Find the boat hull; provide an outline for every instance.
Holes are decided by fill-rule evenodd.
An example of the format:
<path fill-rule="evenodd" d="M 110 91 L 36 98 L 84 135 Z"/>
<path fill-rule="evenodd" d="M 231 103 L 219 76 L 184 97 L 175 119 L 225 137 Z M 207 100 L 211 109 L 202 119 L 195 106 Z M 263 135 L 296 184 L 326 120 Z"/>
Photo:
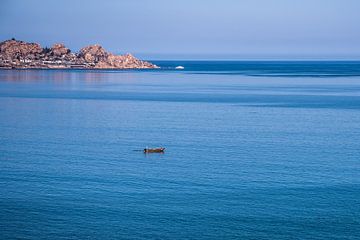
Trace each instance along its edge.
<path fill-rule="evenodd" d="M 147 148 L 143 150 L 145 154 L 146 153 L 164 153 L 165 149 L 166 148 L 151 148 L 153 149 L 149 148 Z"/>

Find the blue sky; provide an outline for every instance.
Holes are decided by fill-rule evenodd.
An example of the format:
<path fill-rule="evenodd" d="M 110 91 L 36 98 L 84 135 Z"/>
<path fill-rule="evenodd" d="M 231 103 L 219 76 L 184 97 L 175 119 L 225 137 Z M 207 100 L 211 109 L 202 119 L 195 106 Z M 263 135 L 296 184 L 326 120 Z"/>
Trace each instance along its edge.
<path fill-rule="evenodd" d="M 0 10 L 0 40 L 15 38 L 27 41 L 38 42 L 45 47 L 57 42 L 62 42 L 74 51 L 78 51 L 80 47 L 98 42 L 108 50 L 117 53 L 131 52 L 138 56 L 150 59 L 178 59 L 182 58 L 221 59 L 360 59 L 360 1 L 356 0 L 198 0 L 122 0 L 82 1 L 64 0 L 60 1 L 22 0 L 2 0 Z"/>

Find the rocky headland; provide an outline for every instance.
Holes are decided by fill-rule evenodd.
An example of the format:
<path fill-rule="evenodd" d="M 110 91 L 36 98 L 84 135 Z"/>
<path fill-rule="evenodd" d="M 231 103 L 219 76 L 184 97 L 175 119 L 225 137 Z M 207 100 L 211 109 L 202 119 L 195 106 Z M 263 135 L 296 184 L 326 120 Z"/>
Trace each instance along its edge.
<path fill-rule="evenodd" d="M 73 53 L 70 49 L 66 48 L 64 44 L 60 43 L 55 44 L 50 48 L 43 48 L 37 43 L 29 43 L 13 39 L 0 42 L 0 68 L 13 69 L 29 69 L 33 68 L 38 69 L 68 69 L 72 68 L 77 69 L 151 69 L 159 67 L 149 62 L 143 61 L 136 58 L 132 54 L 119 55 L 115 55 L 106 51 L 103 47 L 97 44 L 88 46 L 83 48 L 77 53 Z"/>

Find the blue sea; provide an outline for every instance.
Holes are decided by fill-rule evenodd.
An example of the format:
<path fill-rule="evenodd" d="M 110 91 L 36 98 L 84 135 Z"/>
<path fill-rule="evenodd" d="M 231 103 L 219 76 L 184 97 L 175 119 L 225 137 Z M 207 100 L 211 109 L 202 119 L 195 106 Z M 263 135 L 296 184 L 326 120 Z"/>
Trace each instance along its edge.
<path fill-rule="evenodd" d="M 162 68 L 157 70 L 0 70 L 0 239 L 273 239 L 360 239 L 360 62 L 198 61 L 157 61 Z M 147 147 L 166 147 L 165 154 L 144 154 L 141 150 Z M 185 66 L 185 70 L 174 70 L 177 65 Z"/>

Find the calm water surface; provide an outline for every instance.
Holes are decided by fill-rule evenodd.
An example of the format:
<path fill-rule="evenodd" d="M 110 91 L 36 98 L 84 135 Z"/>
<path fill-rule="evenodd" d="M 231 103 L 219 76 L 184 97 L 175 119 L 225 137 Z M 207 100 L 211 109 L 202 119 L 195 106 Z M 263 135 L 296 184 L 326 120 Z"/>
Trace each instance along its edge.
<path fill-rule="evenodd" d="M 7 70 L 0 70 L 0 239 L 360 239 L 360 62 L 157 62 L 164 69 L 153 71 Z M 146 155 L 138 151 L 146 146 L 165 146 L 167 153 Z M 184 71 L 172 70 L 178 65 L 186 66 Z"/>

